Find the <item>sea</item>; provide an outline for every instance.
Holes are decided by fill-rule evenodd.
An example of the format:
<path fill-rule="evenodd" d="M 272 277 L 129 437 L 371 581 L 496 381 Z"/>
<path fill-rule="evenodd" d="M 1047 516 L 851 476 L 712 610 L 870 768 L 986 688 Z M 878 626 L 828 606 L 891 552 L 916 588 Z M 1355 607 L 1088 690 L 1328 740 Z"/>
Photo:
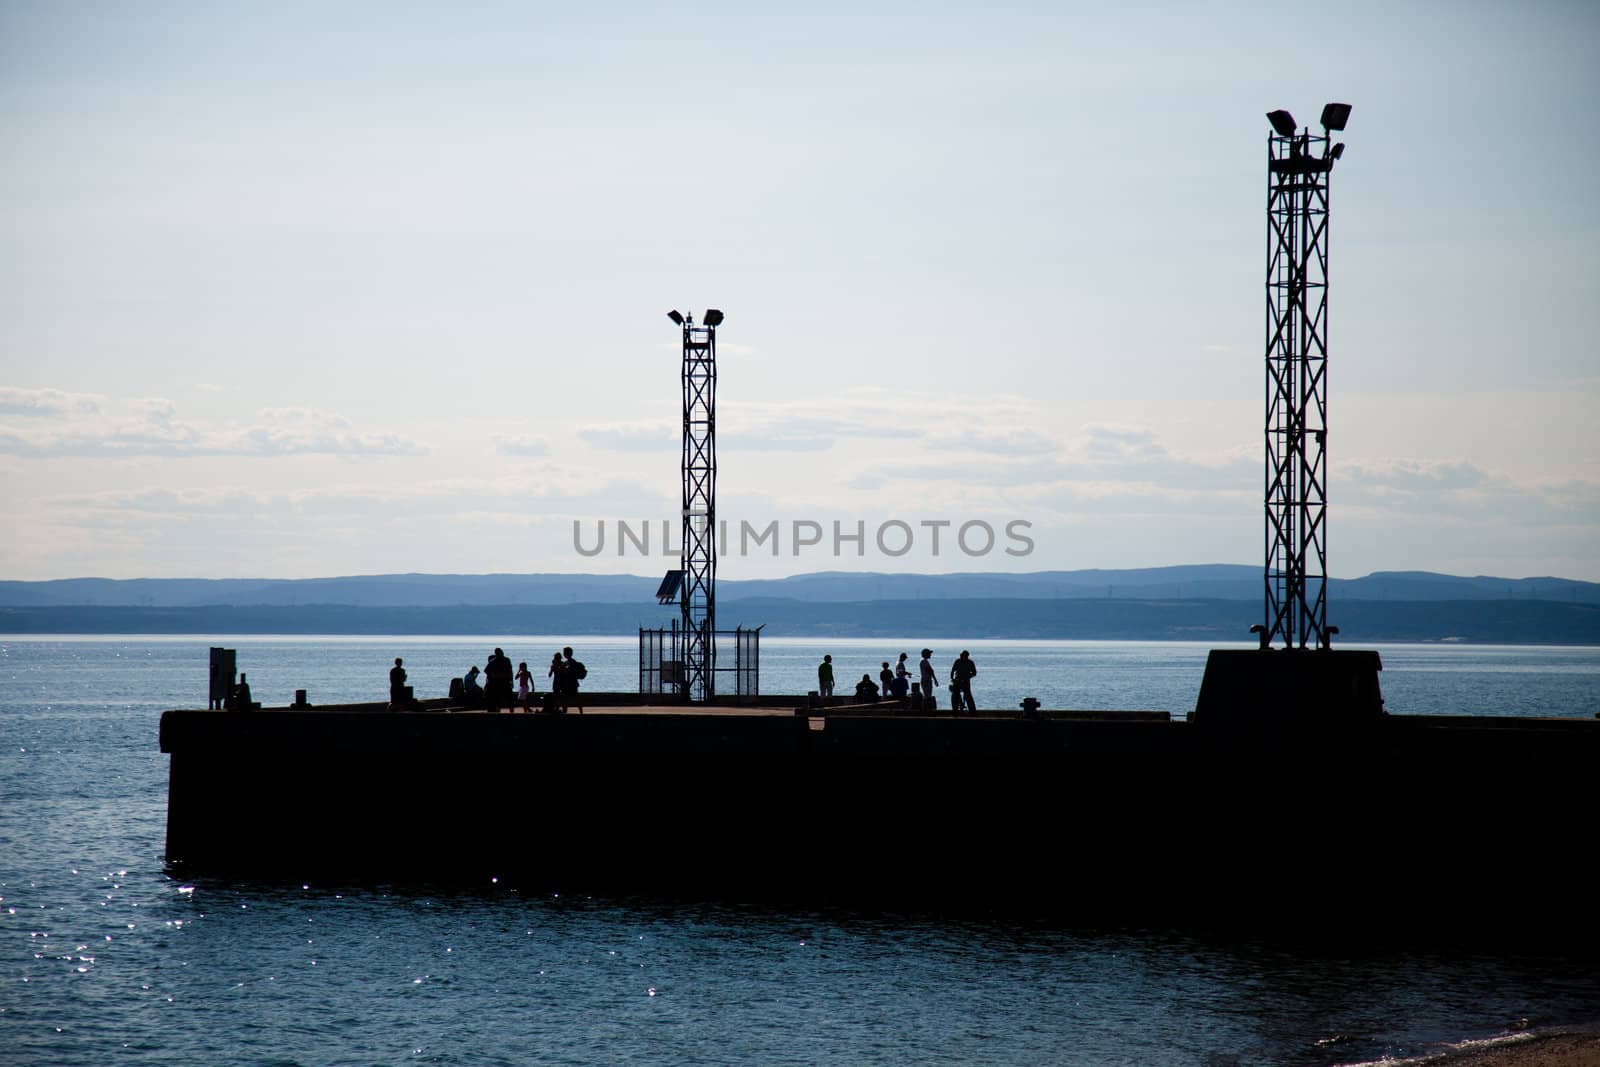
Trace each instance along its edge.
<path fill-rule="evenodd" d="M 542 680 L 552 652 L 569 643 L 588 667 L 587 690 L 637 690 L 637 639 L 550 636 L 386 637 L 0 636 L 0 1064 L 922 1064 L 1360 1064 L 1419 1057 L 1521 1034 L 1591 1027 L 1600 1019 L 1600 961 L 1580 947 L 1412 943 L 1299 933 L 1262 938 L 1096 923 L 1091 915 L 1044 921 L 973 908 L 956 914 L 767 905 L 759 901 L 524 893 L 494 884 L 283 884 L 178 876 L 162 863 L 168 761 L 156 743 L 162 710 L 205 705 L 209 645 L 234 647 L 257 700 L 279 706 L 303 688 L 314 705 L 385 699 L 388 667 L 401 655 L 419 697 L 436 696 L 498 644 Z M 1593 717 L 1600 708 L 1600 648 L 1380 645 L 1386 706 L 1394 713 Z M 1030 695 L 1050 708 L 1192 710 L 1209 645 L 1135 642 L 971 641 L 980 707 L 1013 707 Z M 760 687 L 769 694 L 813 690 L 817 662 L 831 653 L 841 689 L 904 653 L 918 660 L 923 640 L 764 639 Z M 543 795 L 531 780 L 525 810 L 483 813 L 517 827 L 535 849 L 540 825 L 583 797 Z M 1551 907 L 1594 908 L 1593 885 L 1575 885 Z M 961 648 L 929 641 L 943 670 Z M 1378 890 L 1404 894 L 1404 878 L 1385 871 Z M 1527 862 L 1513 852 L 1473 862 Z"/>

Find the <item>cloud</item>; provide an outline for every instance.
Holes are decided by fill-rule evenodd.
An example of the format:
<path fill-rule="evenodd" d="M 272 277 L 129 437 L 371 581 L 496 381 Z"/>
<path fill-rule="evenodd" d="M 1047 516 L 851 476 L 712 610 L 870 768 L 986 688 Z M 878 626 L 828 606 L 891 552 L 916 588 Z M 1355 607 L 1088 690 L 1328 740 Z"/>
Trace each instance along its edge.
<path fill-rule="evenodd" d="M 170 425 L 176 414 L 176 406 L 167 398 L 136 398 L 128 401 L 128 406 L 143 417 L 145 421 L 162 426 Z"/>
<path fill-rule="evenodd" d="M 14 387 L 0 387 L 0 415 L 9 415 L 52 418 L 84 414 L 92 414 L 98 411 L 102 398 L 90 395 L 70 393 L 53 389 L 25 389 Z"/>
<path fill-rule="evenodd" d="M 1031 431 L 974 429 L 951 433 L 932 433 L 928 439 L 930 445 L 958 452 L 976 452 L 1023 456 L 1040 455 L 1059 450 L 1060 442 L 1048 436 Z"/>
<path fill-rule="evenodd" d="M 1057 444 L 1030 431 L 967 429 L 937 432 L 929 427 L 958 424 L 971 419 L 972 407 L 944 393 L 923 393 L 874 387 L 858 387 L 843 391 L 825 401 L 745 402 L 719 413 L 718 438 L 742 452 L 779 452 L 806 453 L 826 451 L 845 440 L 908 441 L 955 451 L 1022 455 L 1043 453 Z M 615 451 L 673 451 L 680 445 L 681 425 L 664 419 L 586 425 L 577 435 L 593 447 Z M 1040 424 L 1038 413 L 1028 401 L 1005 396 L 985 400 L 985 418 L 1005 425 Z"/>
<path fill-rule="evenodd" d="M 524 435 L 510 437 L 495 437 L 495 445 L 498 452 L 504 455 L 527 457 L 544 456 L 548 451 L 548 444 L 545 440 Z"/>
<path fill-rule="evenodd" d="M 670 452 L 680 444 L 679 429 L 664 421 L 618 423 L 596 427 L 592 426 L 579 431 L 578 436 L 593 447 L 616 451 L 663 451 Z"/>
<path fill-rule="evenodd" d="M 121 413 L 92 418 L 57 419 L 43 426 L 0 426 L 0 452 L 30 459 L 88 456 L 113 458 L 140 456 L 279 456 L 301 454 L 354 455 L 421 455 L 428 451 L 421 444 L 397 434 L 356 432 L 344 416 L 305 408 L 268 409 L 259 413 L 256 424 L 243 426 L 198 425 L 179 419 L 177 406 L 166 398 L 137 398 L 124 402 Z M 76 412 L 90 411 L 79 404 Z"/>
<path fill-rule="evenodd" d="M 1089 458 L 1105 462 L 1144 462 L 1168 458 L 1169 453 L 1152 430 L 1143 427 L 1100 424 L 1089 424 L 1084 427 L 1083 453 Z"/>
<path fill-rule="evenodd" d="M 1467 461 L 1446 462 L 1391 459 L 1377 462 L 1356 462 L 1336 467 L 1333 472 L 1364 486 L 1415 492 L 1440 492 L 1486 487 L 1490 482 L 1490 475 L 1481 468 Z"/>
<path fill-rule="evenodd" d="M 1071 443 L 1034 452 L 1016 451 L 1008 460 L 1002 448 L 991 449 L 996 455 L 973 461 L 889 465 L 881 470 L 891 478 L 933 482 L 951 482 L 992 487 L 1033 488 L 1066 484 L 1140 486 L 1188 492 L 1244 490 L 1260 482 L 1260 460 L 1235 453 L 1208 459 L 1173 454 L 1148 428 L 1091 424 Z"/>
<path fill-rule="evenodd" d="M 1498 526 L 1555 526 L 1590 525 L 1600 522 L 1600 483 L 1584 479 L 1560 478 L 1518 479 L 1499 472 L 1487 471 L 1469 462 L 1400 459 L 1358 461 L 1335 466 L 1330 474 L 1330 508 L 1345 504 L 1368 515 L 1420 515 L 1439 521 L 1461 521 Z"/>
<path fill-rule="evenodd" d="M 274 424 L 286 426 L 313 427 L 321 429 L 345 429 L 351 425 L 349 419 L 345 416 L 316 409 L 297 406 L 293 407 L 261 409 L 258 413 L 258 417 Z"/>
<path fill-rule="evenodd" d="M 192 454 L 255 456 L 280 456 L 302 454 L 389 456 L 412 456 L 428 454 L 425 446 L 396 434 L 361 434 L 262 426 L 250 428 L 197 449 Z"/>
<path fill-rule="evenodd" d="M 869 418 L 855 419 L 839 417 L 792 415 L 786 417 L 763 412 L 741 412 L 739 416 L 726 420 L 726 429 L 721 429 L 722 438 L 735 442 L 734 447 L 744 451 L 787 452 L 816 452 L 831 449 L 839 439 L 855 438 L 912 440 L 924 436 L 924 431 Z"/>
<path fill-rule="evenodd" d="M 529 477 L 507 480 L 461 479 L 382 489 L 350 485 L 291 491 L 254 491 L 235 488 L 133 489 L 55 496 L 42 502 L 48 511 L 81 526 L 141 528 L 222 515 L 253 521 L 358 520 L 363 522 L 393 519 L 488 517 L 510 521 L 542 516 L 655 517 L 639 514 L 641 507 L 666 512 L 668 498 L 635 482 L 614 479 L 593 487 L 578 475 L 552 469 Z"/>

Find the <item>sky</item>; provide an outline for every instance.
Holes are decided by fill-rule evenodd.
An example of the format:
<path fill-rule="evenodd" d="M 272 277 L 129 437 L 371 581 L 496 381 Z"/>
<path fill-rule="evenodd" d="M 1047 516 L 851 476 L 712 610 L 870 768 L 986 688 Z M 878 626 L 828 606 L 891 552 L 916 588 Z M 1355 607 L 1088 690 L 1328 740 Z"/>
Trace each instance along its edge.
<path fill-rule="evenodd" d="M 680 338 L 666 311 L 720 308 L 717 448 L 724 578 L 820 571 L 1013 571 L 1262 561 L 1267 111 L 1286 107 L 1305 125 L 1332 99 L 1354 105 L 1332 186 L 1329 358 L 1329 574 L 1349 578 L 1384 569 L 1600 580 L 1600 197 L 1600 8 L 1591 3 L 1255 5 L 985 4 L 97 3 L 0 1 L 0 495 L 0 578 L 305 577 L 402 572 L 662 572 L 678 546 Z"/>

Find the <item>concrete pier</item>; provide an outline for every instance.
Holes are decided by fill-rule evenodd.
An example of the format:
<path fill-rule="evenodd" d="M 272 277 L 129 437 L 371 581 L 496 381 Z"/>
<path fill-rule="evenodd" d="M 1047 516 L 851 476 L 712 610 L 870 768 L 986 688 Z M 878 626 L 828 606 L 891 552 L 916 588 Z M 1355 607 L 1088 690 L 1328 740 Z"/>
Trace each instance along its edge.
<path fill-rule="evenodd" d="M 757 708 L 592 707 L 584 716 L 376 711 L 363 707 L 246 712 L 170 711 L 161 718 L 161 748 L 171 756 L 167 858 L 177 871 L 302 880 L 367 879 L 513 884 L 531 891 L 623 891 L 841 904 L 1020 906 L 1146 921 L 1359 923 L 1443 920 L 1438 900 L 1454 900 L 1486 930 L 1509 916 L 1532 928 L 1558 917 L 1563 936 L 1594 936 L 1596 908 L 1586 895 L 1600 721 L 1383 716 L 1292 734 L 1239 732 L 1148 714 L 1089 713 L 963 718 L 841 713 L 807 716 L 788 700 Z"/>

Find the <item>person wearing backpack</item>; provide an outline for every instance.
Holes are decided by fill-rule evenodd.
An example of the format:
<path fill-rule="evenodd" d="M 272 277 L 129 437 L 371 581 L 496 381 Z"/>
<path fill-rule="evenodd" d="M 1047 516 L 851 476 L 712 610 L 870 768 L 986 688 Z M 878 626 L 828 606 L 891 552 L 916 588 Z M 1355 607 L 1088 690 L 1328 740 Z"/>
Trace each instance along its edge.
<path fill-rule="evenodd" d="M 966 715 L 976 715 L 976 707 L 971 688 L 971 679 L 977 674 L 977 669 L 967 650 L 963 650 L 953 664 L 950 672 L 953 714 L 961 714 L 964 706 Z"/>
<path fill-rule="evenodd" d="M 578 698 L 579 683 L 587 674 L 584 664 L 574 658 L 573 649 L 569 646 L 563 648 L 562 653 L 565 659 L 564 669 L 560 678 L 566 689 L 566 698 L 562 703 L 576 705 L 578 713 L 582 714 L 583 708 Z"/>

